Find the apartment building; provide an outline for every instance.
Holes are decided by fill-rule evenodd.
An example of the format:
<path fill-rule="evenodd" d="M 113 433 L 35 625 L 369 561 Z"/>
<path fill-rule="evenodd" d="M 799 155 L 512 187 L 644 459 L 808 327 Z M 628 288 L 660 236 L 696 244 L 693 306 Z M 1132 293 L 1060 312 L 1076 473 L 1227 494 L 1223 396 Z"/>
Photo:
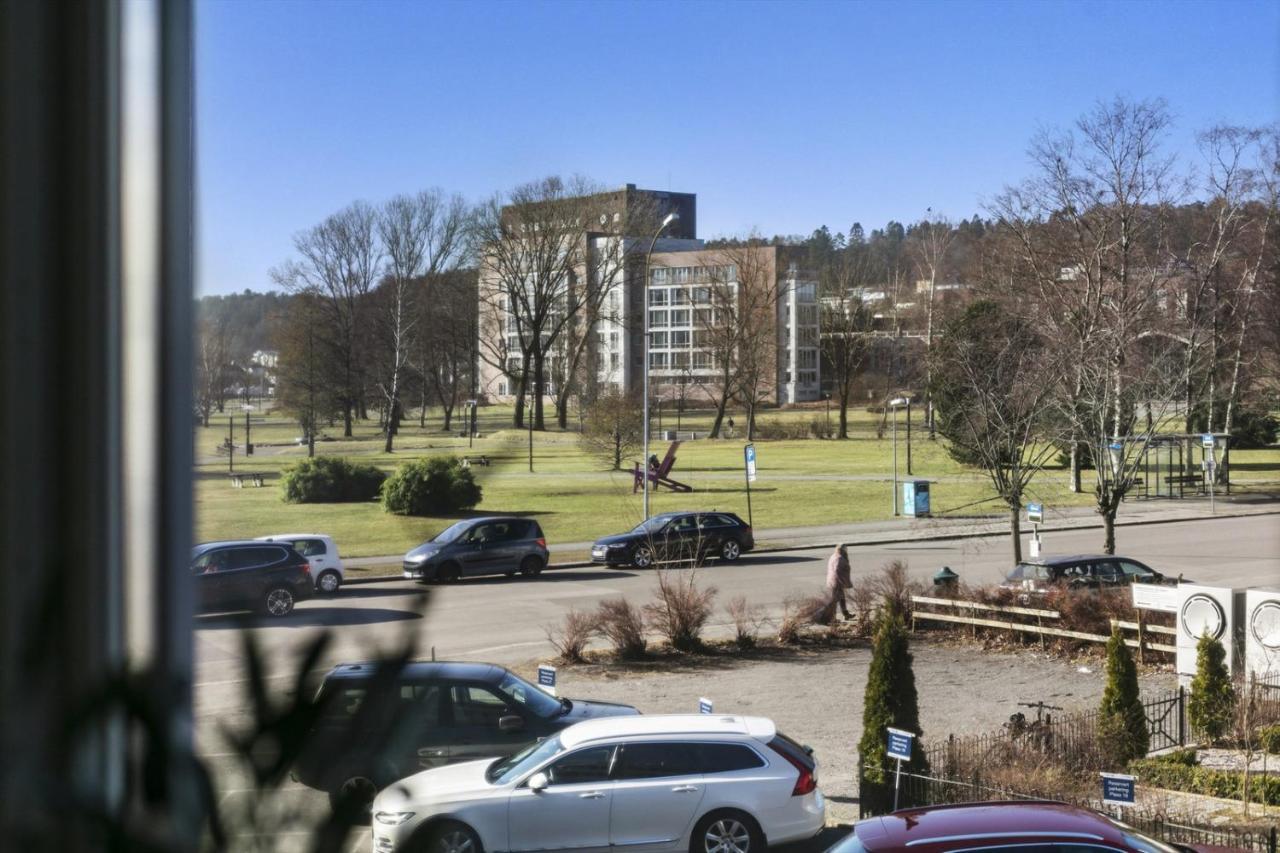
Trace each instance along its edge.
<path fill-rule="evenodd" d="M 590 198 L 601 213 L 588 219 L 582 233 L 584 261 L 564 279 L 565 304 L 576 304 L 574 287 L 595 294 L 553 346 L 548 373 L 548 393 L 554 395 L 567 381 L 638 393 L 643 385 L 644 311 L 650 324 L 650 385 L 654 396 L 697 404 L 721 385 L 725 352 L 749 359 L 757 375 L 757 401 L 784 404 L 820 399 L 819 317 L 816 281 L 801 268 L 802 251 L 786 246 L 744 246 L 709 248 L 696 235 L 696 195 L 637 189 L 630 184 L 621 191 Z M 480 360 L 481 392 L 491 399 L 510 399 L 517 386 L 524 363 L 508 339 L 503 370 L 492 358 Z M 628 233 L 627 223 L 643 218 L 631 214 L 641 208 L 649 212 L 674 211 L 679 216 L 657 241 L 648 266 L 650 280 L 645 288 L 646 253 L 653 235 Z M 517 325 L 511 302 L 501 296 L 482 301 L 481 311 L 493 315 L 481 324 L 482 350 L 488 333 L 515 337 Z M 571 378 L 569 374 L 570 350 L 578 340 L 586 344 Z M 744 345 L 732 341 L 733 329 L 747 330 Z M 501 283 L 482 276 L 482 288 L 501 289 Z"/>

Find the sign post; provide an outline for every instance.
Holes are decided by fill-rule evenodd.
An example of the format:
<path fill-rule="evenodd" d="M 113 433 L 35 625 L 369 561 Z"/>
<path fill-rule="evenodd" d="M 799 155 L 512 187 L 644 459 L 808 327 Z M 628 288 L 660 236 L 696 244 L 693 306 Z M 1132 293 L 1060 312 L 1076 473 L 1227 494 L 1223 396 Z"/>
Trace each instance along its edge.
<path fill-rule="evenodd" d="M 477 411 L 476 413 L 477 400 L 471 399 L 466 401 L 469 411 L 467 416 L 468 420 L 468 447 L 473 449 L 476 429 Z"/>
<path fill-rule="evenodd" d="M 1033 536 L 1030 545 L 1030 557 L 1037 558 L 1041 556 L 1041 542 L 1038 530 L 1038 524 L 1043 523 L 1044 515 L 1044 508 L 1042 504 L 1038 503 L 1028 503 L 1026 507 L 1027 519 L 1033 528 Z"/>
<path fill-rule="evenodd" d="M 744 446 L 745 473 L 748 517 L 748 525 L 753 526 L 751 502 L 751 485 L 756 479 L 756 451 L 753 443 L 749 443 Z"/>
<path fill-rule="evenodd" d="M 713 703 L 711 699 L 704 697 L 700 697 L 698 704 L 700 714 L 713 714 Z"/>
<path fill-rule="evenodd" d="M 897 760 L 894 787 L 894 811 L 898 810 L 900 779 L 902 763 L 910 760 L 915 735 L 910 732 L 889 727 L 887 731 L 888 740 L 887 745 L 887 755 Z"/>
<path fill-rule="evenodd" d="M 1210 498 L 1211 514 L 1216 514 L 1215 505 L 1215 493 L 1214 488 L 1216 476 L 1215 437 L 1212 433 L 1205 433 L 1200 437 L 1205 454 L 1205 458 L 1203 464 Z"/>
<path fill-rule="evenodd" d="M 1105 773 L 1101 773 L 1102 787 L 1102 800 L 1104 804 L 1124 806 L 1131 806 L 1135 804 L 1136 796 L 1136 777 L 1132 775 Z"/>
<path fill-rule="evenodd" d="M 557 696 L 556 687 L 557 674 L 555 666 L 545 665 L 539 665 L 538 670 L 538 686 L 552 696 Z"/>

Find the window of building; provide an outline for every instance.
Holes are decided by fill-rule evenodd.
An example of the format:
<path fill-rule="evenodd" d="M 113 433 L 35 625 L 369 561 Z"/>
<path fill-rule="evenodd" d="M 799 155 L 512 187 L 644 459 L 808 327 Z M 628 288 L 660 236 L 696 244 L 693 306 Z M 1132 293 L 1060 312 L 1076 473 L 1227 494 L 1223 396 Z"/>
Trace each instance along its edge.
<path fill-rule="evenodd" d="M 620 363 L 620 355 L 617 351 L 610 353 L 610 369 L 614 371 L 618 370 Z"/>
<path fill-rule="evenodd" d="M 692 275 L 693 269 L 689 267 L 674 268 L 674 279 L 675 283 L 680 284 L 688 283 Z"/>
<path fill-rule="evenodd" d="M 661 349 L 668 346 L 668 332 L 653 332 L 651 335 L 651 348 Z"/>
<path fill-rule="evenodd" d="M 650 369 L 665 369 L 668 365 L 668 353 L 664 352 L 650 352 Z"/>
<path fill-rule="evenodd" d="M 686 326 L 690 325 L 691 317 L 691 313 L 689 309 L 671 310 L 671 325 L 676 326 Z"/>
<path fill-rule="evenodd" d="M 669 288 L 651 288 L 649 291 L 649 304 L 652 306 L 659 306 L 666 305 L 668 301 Z"/>
<path fill-rule="evenodd" d="M 712 368 L 711 354 L 705 351 L 695 350 L 692 354 L 692 367 L 696 370 L 708 370 Z"/>
<path fill-rule="evenodd" d="M 610 349 L 617 349 L 619 345 L 619 332 L 614 331 L 609 334 L 609 345 Z"/>
<path fill-rule="evenodd" d="M 691 335 L 689 331 L 674 331 L 670 333 L 670 345 L 674 348 L 687 348 L 690 344 L 690 339 Z"/>
<path fill-rule="evenodd" d="M 672 304 L 677 305 L 686 305 L 690 303 L 690 295 L 688 289 L 684 288 L 676 288 L 671 291 L 671 296 Z"/>
<path fill-rule="evenodd" d="M 799 350 L 798 357 L 799 367 L 804 368 L 816 368 L 817 364 L 817 352 L 814 350 Z"/>
<path fill-rule="evenodd" d="M 650 327 L 666 327 L 668 324 L 668 312 L 665 310 L 652 310 L 649 312 L 650 318 Z"/>
<path fill-rule="evenodd" d="M 689 352 L 687 351 L 676 351 L 672 353 L 672 366 L 675 368 L 683 368 L 688 366 L 690 362 L 689 356 Z"/>
<path fill-rule="evenodd" d="M 695 287 L 692 291 L 692 300 L 695 305 L 705 305 L 710 304 L 710 296 L 711 298 L 710 288 L 706 287 Z"/>
<path fill-rule="evenodd" d="M 800 371 L 799 376 L 799 383 L 806 385 L 813 385 L 817 383 L 817 375 L 816 371 Z"/>
<path fill-rule="evenodd" d="M 657 285 L 666 284 L 669 280 L 671 271 L 667 268 L 656 268 L 651 271 L 651 285 Z"/>

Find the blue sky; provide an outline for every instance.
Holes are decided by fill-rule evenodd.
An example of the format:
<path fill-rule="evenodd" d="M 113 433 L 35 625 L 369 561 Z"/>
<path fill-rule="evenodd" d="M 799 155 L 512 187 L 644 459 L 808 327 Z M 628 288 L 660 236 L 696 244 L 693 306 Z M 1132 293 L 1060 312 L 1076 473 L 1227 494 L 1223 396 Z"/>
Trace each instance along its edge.
<path fill-rule="evenodd" d="M 1195 130 L 1219 121 L 1258 125 L 1280 117 L 1280 2 L 900 2 L 896 3 L 810 2 L 335 2 L 200 0 L 197 5 L 198 263 L 201 293 L 270 289 L 269 268 L 290 257 L 292 235 L 354 199 L 376 200 L 433 185 L 476 199 L 544 175 L 580 173 L 604 183 L 697 192 L 700 235 L 807 233 L 825 222 L 833 231 L 920 219 L 928 208 L 959 218 L 980 211 L 984 199 L 1027 174 L 1026 143 L 1039 127 L 1067 125 L 1101 97 L 1165 97 L 1177 121 L 1170 147 L 1193 160 Z"/>

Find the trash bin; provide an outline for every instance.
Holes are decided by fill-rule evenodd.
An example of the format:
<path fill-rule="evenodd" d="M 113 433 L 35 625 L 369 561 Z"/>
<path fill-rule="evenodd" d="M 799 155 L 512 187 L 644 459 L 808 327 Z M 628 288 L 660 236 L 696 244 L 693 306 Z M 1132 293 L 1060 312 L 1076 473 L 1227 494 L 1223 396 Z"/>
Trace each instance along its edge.
<path fill-rule="evenodd" d="M 903 492 L 903 509 L 904 515 L 912 517 L 930 517 L 930 485 L 928 481 L 908 481 L 902 484 Z"/>
<path fill-rule="evenodd" d="M 956 588 L 959 576 L 947 566 L 943 566 L 939 571 L 934 574 L 932 579 L 935 587 L 941 590 L 948 590 Z"/>

